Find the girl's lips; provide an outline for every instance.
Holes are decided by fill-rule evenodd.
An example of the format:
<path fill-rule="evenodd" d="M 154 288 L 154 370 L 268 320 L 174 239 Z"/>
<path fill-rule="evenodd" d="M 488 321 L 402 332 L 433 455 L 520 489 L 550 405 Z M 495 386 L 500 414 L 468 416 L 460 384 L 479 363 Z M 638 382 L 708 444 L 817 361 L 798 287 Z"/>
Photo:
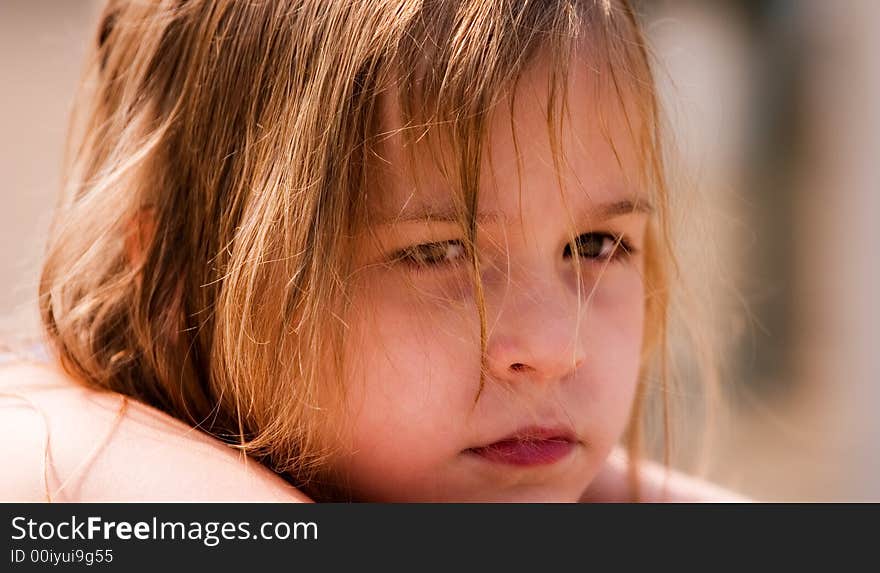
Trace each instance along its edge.
<path fill-rule="evenodd" d="M 555 463 L 568 455 L 578 443 L 571 433 L 566 430 L 533 427 L 520 430 L 511 436 L 485 446 L 467 449 L 467 452 L 477 455 L 488 461 L 518 466 L 535 466 Z"/>

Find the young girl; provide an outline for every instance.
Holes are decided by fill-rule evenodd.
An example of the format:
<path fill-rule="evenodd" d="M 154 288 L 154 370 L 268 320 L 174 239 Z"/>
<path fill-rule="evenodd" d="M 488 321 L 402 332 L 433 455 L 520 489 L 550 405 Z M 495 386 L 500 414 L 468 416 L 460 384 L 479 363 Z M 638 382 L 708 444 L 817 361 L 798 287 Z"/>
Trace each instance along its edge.
<path fill-rule="evenodd" d="M 141 2 L 111 1 L 102 16 L 86 98 L 74 130 L 71 167 L 42 274 L 39 305 L 52 362 L 42 365 L 19 363 L 5 368 L 3 430 L 19 438 L 3 446 L 16 462 L 3 485 L 3 498 L 56 500 L 227 499 L 422 501 L 449 500 L 526 501 L 734 499 L 732 494 L 638 461 L 645 398 L 653 386 L 662 389 L 673 262 L 656 99 L 644 43 L 632 10 L 625 1 L 581 0 L 516 1 L 318 0 L 223 2 L 200 0 Z"/>

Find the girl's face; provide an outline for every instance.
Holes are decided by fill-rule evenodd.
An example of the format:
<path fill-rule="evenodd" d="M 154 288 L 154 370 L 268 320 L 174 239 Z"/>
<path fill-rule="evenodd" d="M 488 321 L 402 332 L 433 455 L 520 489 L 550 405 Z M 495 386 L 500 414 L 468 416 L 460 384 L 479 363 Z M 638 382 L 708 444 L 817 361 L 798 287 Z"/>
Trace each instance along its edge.
<path fill-rule="evenodd" d="M 477 249 L 481 267 L 487 330 L 487 368 L 484 386 L 480 392 L 480 324 L 468 257 L 443 180 L 430 161 L 419 161 L 418 188 L 407 166 L 399 137 L 389 138 L 382 154 L 386 166 L 368 196 L 371 226 L 361 239 L 346 346 L 347 421 L 332 469 L 355 499 L 414 501 L 446 500 L 577 501 L 626 427 L 637 382 L 644 319 L 643 250 L 649 213 L 647 194 L 634 186 L 637 161 L 622 112 L 602 111 L 584 64 L 571 74 L 569 89 L 570 118 L 560 142 L 565 158 L 560 187 L 547 128 L 548 71 L 537 63 L 521 79 L 513 113 L 518 147 L 511 136 L 511 109 L 499 109 L 494 116 L 479 198 Z M 397 112 L 388 103 L 388 118 Z M 577 264 L 582 272 L 579 292 Z"/>

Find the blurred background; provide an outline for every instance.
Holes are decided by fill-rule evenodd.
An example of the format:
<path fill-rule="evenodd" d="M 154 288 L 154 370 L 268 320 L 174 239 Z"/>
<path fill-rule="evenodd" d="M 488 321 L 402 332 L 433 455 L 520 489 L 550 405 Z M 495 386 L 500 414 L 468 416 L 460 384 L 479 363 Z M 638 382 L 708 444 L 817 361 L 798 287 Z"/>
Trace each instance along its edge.
<path fill-rule="evenodd" d="M 705 281 L 721 334 L 729 340 L 722 357 L 728 414 L 710 455 L 709 476 L 757 499 L 791 501 L 880 501 L 880 369 L 880 349 L 875 337 L 880 326 L 880 38 L 880 7 L 875 0 L 715 0 L 643 0 L 637 3 L 658 61 L 658 79 L 681 162 L 689 180 L 682 193 L 693 195 L 692 223 L 707 231 L 713 255 L 709 259 L 689 258 L 686 234 L 683 262 L 712 278 Z M 0 336 L 14 338 L 37 332 L 35 297 L 39 263 L 60 179 L 65 128 L 85 53 L 93 34 L 102 3 L 94 0 L 0 0 Z"/>

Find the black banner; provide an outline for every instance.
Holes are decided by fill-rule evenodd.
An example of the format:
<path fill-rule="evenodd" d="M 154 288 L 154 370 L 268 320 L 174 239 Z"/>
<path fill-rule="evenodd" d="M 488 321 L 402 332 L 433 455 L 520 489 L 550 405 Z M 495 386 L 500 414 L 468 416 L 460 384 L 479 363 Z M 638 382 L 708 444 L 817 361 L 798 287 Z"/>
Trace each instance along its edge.
<path fill-rule="evenodd" d="M 648 560 L 655 565 L 699 564 L 706 549 L 726 561 L 749 554 L 763 555 L 791 553 L 791 557 L 815 556 L 818 549 L 829 548 L 837 536 L 847 550 L 834 556 L 837 565 L 854 558 L 860 550 L 872 549 L 877 505 L 717 504 L 639 505 L 411 504 L 300 504 L 141 503 L 130 504 L 1 504 L 3 549 L 0 571 L 94 570 L 99 571 L 176 571 L 195 564 L 200 571 L 249 571 L 269 567 L 291 571 L 311 567 L 333 570 L 353 566 L 418 570 L 439 567 L 469 570 L 476 564 L 543 571 L 552 566 L 587 568 L 609 557 L 618 567 Z"/>

